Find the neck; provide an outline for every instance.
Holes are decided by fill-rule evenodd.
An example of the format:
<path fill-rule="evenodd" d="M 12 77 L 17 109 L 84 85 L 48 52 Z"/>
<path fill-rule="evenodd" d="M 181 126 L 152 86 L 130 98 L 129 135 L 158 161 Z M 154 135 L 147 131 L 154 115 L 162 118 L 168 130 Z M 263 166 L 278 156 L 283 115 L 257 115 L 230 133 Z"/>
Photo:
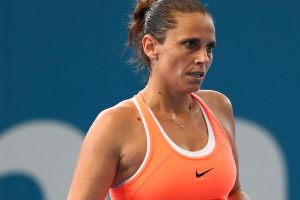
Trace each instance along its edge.
<path fill-rule="evenodd" d="M 193 105 L 193 101 L 192 98 L 189 93 L 184 92 L 176 90 L 171 90 L 164 86 L 158 82 L 152 81 L 150 78 L 149 81 L 147 85 L 141 92 L 142 96 L 150 108 L 155 112 L 159 112 L 176 113 L 174 114 L 182 113 L 186 113 L 191 111 Z"/>

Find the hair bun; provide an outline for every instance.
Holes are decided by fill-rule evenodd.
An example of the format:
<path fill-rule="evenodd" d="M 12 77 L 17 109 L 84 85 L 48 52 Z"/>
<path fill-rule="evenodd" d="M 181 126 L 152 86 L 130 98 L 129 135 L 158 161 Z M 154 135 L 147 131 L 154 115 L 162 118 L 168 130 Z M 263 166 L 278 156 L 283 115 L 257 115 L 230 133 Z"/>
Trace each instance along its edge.
<path fill-rule="evenodd" d="M 135 20 L 144 20 L 146 12 L 150 9 L 150 6 L 156 1 L 154 0 L 137 0 L 136 6 L 134 11 L 133 18 Z"/>

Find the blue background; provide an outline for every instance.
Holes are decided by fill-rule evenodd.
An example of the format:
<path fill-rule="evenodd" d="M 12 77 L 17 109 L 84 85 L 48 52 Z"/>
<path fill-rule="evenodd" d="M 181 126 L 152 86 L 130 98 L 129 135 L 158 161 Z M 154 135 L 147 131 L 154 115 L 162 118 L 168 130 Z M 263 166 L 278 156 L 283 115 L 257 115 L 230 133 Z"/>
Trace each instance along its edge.
<path fill-rule="evenodd" d="M 124 45 L 126 41 L 128 15 L 132 9 L 133 1 L 104 2 L 92 0 L 87 2 L 76 0 L 30 0 L 26 1 L 10 0 L 0 0 L 0 134 L 9 127 L 27 120 L 42 118 L 51 118 L 61 120 L 71 124 L 86 132 L 94 118 L 101 110 L 135 94 L 143 87 L 142 77 L 135 76 L 131 66 L 126 65 L 129 51 L 124 52 Z M 300 107 L 299 98 L 300 50 L 299 1 L 293 0 L 282 1 L 276 0 L 258 0 L 246 1 L 232 0 L 230 1 L 209 1 L 208 8 L 212 11 L 217 29 L 217 45 L 214 62 L 205 82 L 204 88 L 217 90 L 228 96 L 234 105 L 235 115 L 256 121 L 271 131 L 281 147 L 286 158 L 288 170 L 289 199 L 297 199 L 298 182 L 300 175 L 299 143 L 300 139 L 298 124 Z M 0 177 L 0 199 L 7 199 L 8 192 L 14 188 L 25 199 L 44 199 L 34 180 L 19 174 Z M 9 199 L 13 200 L 21 197 L 10 195 Z"/>

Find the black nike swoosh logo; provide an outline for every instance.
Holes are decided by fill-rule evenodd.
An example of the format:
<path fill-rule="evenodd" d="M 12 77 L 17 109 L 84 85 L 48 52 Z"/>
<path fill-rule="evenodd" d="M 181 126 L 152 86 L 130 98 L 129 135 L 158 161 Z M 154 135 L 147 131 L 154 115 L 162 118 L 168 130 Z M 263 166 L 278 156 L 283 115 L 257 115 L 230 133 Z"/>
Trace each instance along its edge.
<path fill-rule="evenodd" d="M 209 169 L 201 173 L 198 173 L 196 169 L 196 177 L 199 178 L 203 176 L 207 173 L 213 169 L 212 167 L 211 169 Z"/>

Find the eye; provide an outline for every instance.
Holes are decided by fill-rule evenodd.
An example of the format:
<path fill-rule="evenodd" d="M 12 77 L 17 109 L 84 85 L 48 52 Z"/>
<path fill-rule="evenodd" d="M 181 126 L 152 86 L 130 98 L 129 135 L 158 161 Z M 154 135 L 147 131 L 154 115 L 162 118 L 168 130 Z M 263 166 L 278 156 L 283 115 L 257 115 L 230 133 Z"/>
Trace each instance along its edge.
<path fill-rule="evenodd" d="M 191 50 L 196 49 L 199 47 L 199 42 L 196 40 L 189 40 L 187 41 L 186 41 L 183 43 L 185 47 Z"/>
<path fill-rule="evenodd" d="M 215 44 L 208 44 L 206 48 L 207 52 L 212 53 L 215 47 Z"/>

